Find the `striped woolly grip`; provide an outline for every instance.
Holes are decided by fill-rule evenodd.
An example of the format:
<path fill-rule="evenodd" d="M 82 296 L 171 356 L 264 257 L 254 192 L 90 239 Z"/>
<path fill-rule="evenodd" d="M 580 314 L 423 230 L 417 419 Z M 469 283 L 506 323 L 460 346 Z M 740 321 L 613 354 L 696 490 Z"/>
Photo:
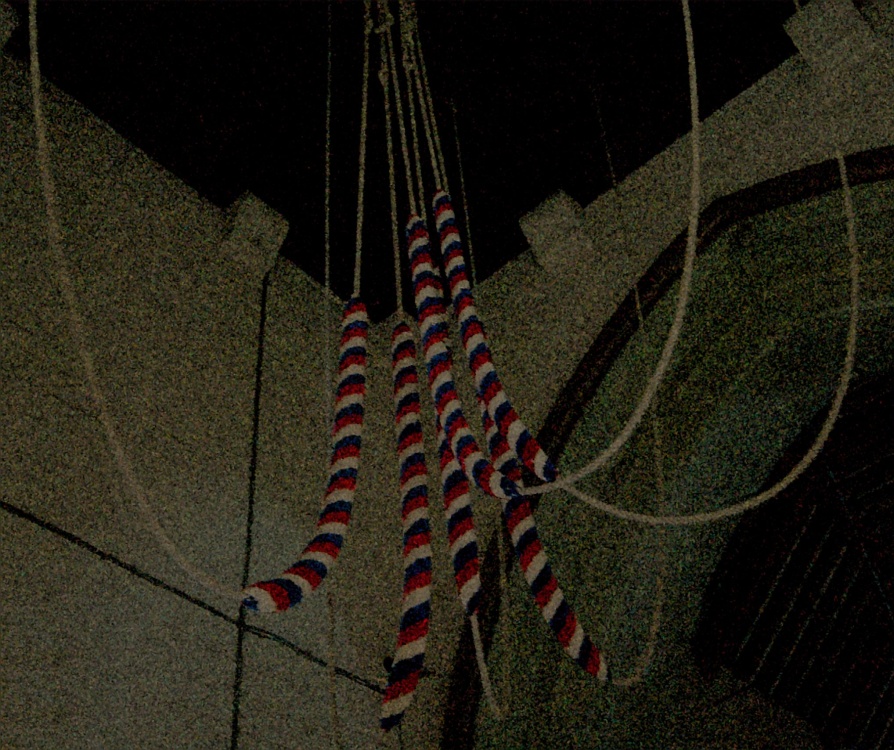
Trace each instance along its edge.
<path fill-rule="evenodd" d="M 452 449 L 467 477 L 472 477 L 483 492 L 501 500 L 504 518 L 518 559 L 533 596 L 547 622 L 568 655 L 586 671 L 602 680 L 607 679 L 607 664 L 580 625 L 558 585 L 541 543 L 528 499 L 519 494 L 517 484 L 491 466 L 481 453 L 465 419 L 453 381 L 451 355 L 446 343 L 447 325 L 442 286 L 431 262 L 428 232 L 419 216 L 411 216 L 407 229 L 408 245 L 419 324 L 428 374 L 429 384 L 438 417 Z"/>
<path fill-rule="evenodd" d="M 495 471 L 482 454 L 464 416 L 452 375 L 452 356 L 447 345 L 448 325 L 440 276 L 432 264 L 428 233 L 422 220 L 417 216 L 412 216 L 407 227 L 408 246 L 418 321 L 428 375 L 429 385 L 436 411 L 455 455 L 466 474 L 488 495 L 506 499 L 515 488 L 507 478 Z"/>
<path fill-rule="evenodd" d="M 380 725 L 386 732 L 400 723 L 418 685 L 424 661 L 426 641 L 429 628 L 431 589 L 431 531 L 429 521 L 427 493 L 427 474 L 423 444 L 414 342 L 411 331 L 404 322 L 395 327 L 392 337 L 392 363 L 395 410 L 395 427 L 400 474 L 404 544 L 403 551 L 405 565 L 402 610 L 396 649 L 382 706 Z"/>
<path fill-rule="evenodd" d="M 528 497 L 517 495 L 503 503 L 503 517 L 524 576 L 532 594 L 544 618 L 564 650 L 581 668 L 604 682 L 608 677 L 608 663 L 583 630 L 574 612 L 566 600 L 551 569 L 551 565 L 541 544 Z"/>
<path fill-rule="evenodd" d="M 468 482 L 456 459 L 439 422 L 437 427 L 444 506 L 450 551 L 453 563 L 455 579 L 459 596 L 467 615 L 476 614 L 479 608 L 481 592 L 479 553 Z"/>
<path fill-rule="evenodd" d="M 305 547 L 299 560 L 277 578 L 256 583 L 244 590 L 243 605 L 254 611 L 265 612 L 283 611 L 297 604 L 319 586 L 340 553 L 351 514 L 357 483 L 364 412 L 363 404 L 366 387 L 367 341 L 369 321 L 365 305 L 356 297 L 347 302 L 343 312 L 338 377 L 332 434 L 332 453 L 329 478 L 323 506 L 317 522 L 317 534 Z"/>
<path fill-rule="evenodd" d="M 516 457 L 505 438 L 499 431 L 487 409 L 484 400 L 479 396 L 477 400 L 481 409 L 483 426 L 491 461 L 496 470 L 504 474 L 517 485 L 522 482 L 522 473 Z"/>
<path fill-rule="evenodd" d="M 558 476 L 556 467 L 539 445 L 511 404 L 495 369 L 483 325 L 477 314 L 477 310 L 466 272 L 461 241 L 450 197 L 445 191 L 439 191 L 434 198 L 433 206 L 445 271 L 449 284 L 455 314 L 457 318 L 464 347 L 479 396 L 483 399 L 491 416 L 515 453 L 536 476 L 547 482 L 555 481 Z"/>

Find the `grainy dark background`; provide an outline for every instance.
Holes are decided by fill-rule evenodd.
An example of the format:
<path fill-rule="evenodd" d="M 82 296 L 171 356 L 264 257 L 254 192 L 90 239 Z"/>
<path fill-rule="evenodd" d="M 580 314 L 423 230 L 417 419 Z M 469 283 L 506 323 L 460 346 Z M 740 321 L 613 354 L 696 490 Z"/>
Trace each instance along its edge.
<path fill-rule="evenodd" d="M 448 158 L 455 157 L 451 104 L 456 108 L 479 279 L 486 278 L 527 246 L 517 220 L 560 188 L 585 205 L 688 131 L 688 88 L 682 7 L 675 1 L 479 2 L 421 2 L 418 9 L 423 44 Z M 39 2 L 42 72 L 132 142 L 216 204 L 226 207 L 245 190 L 251 190 L 288 218 L 291 229 L 282 252 L 317 279 L 323 280 L 324 162 L 328 8 L 326 2 L 156 0 Z M 795 52 L 781 25 L 796 9 L 790 0 L 694 0 L 692 10 L 702 118 L 709 115 Z M 362 60 L 362 2 L 332 2 L 332 262 L 334 290 L 343 297 L 350 293 L 355 224 Z M 364 295 L 376 319 L 395 309 L 382 108 L 374 45 L 371 120 Z M 13 1 L 21 20 L 8 49 L 21 60 L 27 56 L 26 2 Z M 456 163 L 450 164 L 451 187 L 460 205 Z"/>

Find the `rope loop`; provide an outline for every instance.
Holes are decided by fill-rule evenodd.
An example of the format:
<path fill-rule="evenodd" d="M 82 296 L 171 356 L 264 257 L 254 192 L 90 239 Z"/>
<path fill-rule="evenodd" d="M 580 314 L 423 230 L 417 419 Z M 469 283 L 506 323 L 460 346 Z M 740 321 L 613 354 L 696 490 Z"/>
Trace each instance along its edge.
<path fill-rule="evenodd" d="M 380 21 L 378 25 L 374 25 L 373 30 L 376 34 L 381 35 L 388 32 L 390 28 L 394 25 L 394 17 L 386 7 L 379 5 L 379 11 Z"/>

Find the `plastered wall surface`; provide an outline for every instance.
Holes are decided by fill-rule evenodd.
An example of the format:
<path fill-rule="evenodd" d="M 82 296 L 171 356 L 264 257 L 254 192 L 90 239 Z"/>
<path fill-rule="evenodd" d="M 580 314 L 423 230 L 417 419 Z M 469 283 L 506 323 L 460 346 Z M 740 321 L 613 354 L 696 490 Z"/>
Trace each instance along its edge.
<path fill-rule="evenodd" d="M 64 94 L 44 82 L 45 108 L 66 247 L 102 385 L 125 446 L 163 527 L 188 556 L 229 586 L 239 587 L 243 566 L 262 279 L 270 269 L 260 412 L 251 576 L 268 578 L 292 563 L 309 535 L 320 504 L 328 457 L 329 411 L 340 305 L 301 272 L 275 257 L 286 223 L 251 195 L 224 211 L 202 199 Z M 0 54 L 0 216 L 2 363 L 0 485 L 1 499 L 208 604 L 230 621 L 159 588 L 18 517 L 3 513 L 0 631 L 0 718 L 8 747 L 96 748 L 222 747 L 231 735 L 238 605 L 193 583 L 158 547 L 127 496 L 85 386 L 47 240 L 26 68 Z M 554 229 L 547 209 L 535 247 L 476 288 L 503 382 L 531 428 L 537 429 L 565 380 L 637 275 L 686 224 L 689 148 L 685 137 L 609 193 Z M 393 650 L 400 605 L 400 535 L 388 368 L 389 320 L 373 327 L 360 494 L 345 550 L 328 582 L 333 612 L 323 592 L 287 615 L 256 621 L 312 654 L 373 682 L 384 678 L 382 659 Z M 816 77 L 803 58 L 794 57 L 704 123 L 704 201 L 832 155 L 816 107 Z M 240 747 L 277 748 L 328 744 L 332 739 L 332 684 L 326 668 L 273 641 L 246 635 L 240 704 Z M 403 739 L 407 747 L 436 747 L 453 653 L 462 619 L 454 594 L 437 493 L 433 493 L 435 596 L 427 666 L 431 669 L 406 720 Z M 335 680 L 339 735 L 345 747 L 370 747 L 377 737 L 378 695 L 353 681 Z M 883 107 L 876 118 L 857 118 L 845 147 L 854 150 L 892 143 L 894 128 Z M 494 505 L 478 503 L 482 539 L 497 525 Z M 873 85 L 888 85 L 885 70 Z"/>
<path fill-rule="evenodd" d="M 224 211 L 195 194 L 64 94 L 44 81 L 44 104 L 67 257 L 103 391 L 131 463 L 163 528 L 186 556 L 225 585 L 239 590 L 244 556 L 255 385 L 263 280 L 269 270 L 250 580 L 273 577 L 294 562 L 311 533 L 321 502 L 328 464 L 331 403 L 341 304 L 293 266 L 275 257 L 287 230 L 284 220 L 249 194 Z M 217 747 L 230 740 L 238 604 L 195 583 L 159 548 L 127 493 L 87 389 L 46 235 L 46 217 L 38 172 L 27 69 L 0 56 L 0 104 L 4 126 L 0 230 L 2 234 L 3 420 L 6 427 L 1 469 L 3 501 L 216 609 L 210 615 L 151 585 L 127 587 L 90 553 L 56 540 L 32 545 L 34 531 L 23 519 L 7 518 L 4 533 L 2 719 L 11 747 Z M 360 491 L 345 550 L 326 586 L 331 598 L 315 596 L 285 615 L 249 619 L 309 653 L 377 686 L 385 677 L 382 659 L 394 651 L 403 574 L 390 376 L 390 319 L 371 330 L 369 383 Z M 244 646 L 240 708 L 240 746 L 270 748 L 332 741 L 332 691 L 328 669 L 272 641 L 250 636 Z M 462 614 L 455 597 L 440 508 L 432 497 L 436 578 L 428 670 L 403 736 L 418 747 L 437 746 L 443 694 Z M 368 747 L 378 738 L 379 693 L 339 676 L 334 685 L 344 746 Z M 155 619 L 187 629 L 178 651 L 143 627 Z M 120 711 L 103 711 L 108 691 L 115 691 Z M 496 514 L 481 514 L 482 529 L 493 529 Z M 171 699 L 146 700 L 163 684 Z M 67 548 L 65 566 L 52 556 L 60 545 Z M 195 683 L 199 694 L 178 701 Z M 220 708 L 196 711 L 196 701 Z"/>
<path fill-rule="evenodd" d="M 497 362 L 507 368 L 506 386 L 530 424 L 539 426 L 567 378 L 636 279 L 679 233 L 686 230 L 690 204 L 691 144 L 688 133 L 587 207 L 578 207 L 568 196 L 555 195 L 520 222 L 533 248 L 479 286 L 478 297 Z M 837 147 L 846 154 L 894 143 L 894 96 L 894 43 L 886 34 L 884 10 L 868 9 L 878 31 L 846 0 L 816 0 L 791 19 L 786 29 L 801 51 L 702 122 L 701 144 L 701 205 L 767 179 L 833 158 Z M 823 44 L 824 35 L 842 27 L 848 32 L 834 50 Z M 846 74 L 837 58 L 847 59 Z"/>

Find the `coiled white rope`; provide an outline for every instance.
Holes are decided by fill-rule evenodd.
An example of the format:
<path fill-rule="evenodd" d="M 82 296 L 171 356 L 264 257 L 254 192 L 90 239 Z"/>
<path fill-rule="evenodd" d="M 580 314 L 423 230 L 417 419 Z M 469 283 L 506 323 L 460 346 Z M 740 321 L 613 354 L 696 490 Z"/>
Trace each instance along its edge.
<path fill-rule="evenodd" d="M 847 229 L 847 242 L 850 252 L 849 274 L 850 278 L 850 311 L 845 355 L 839 380 L 828 414 L 816 439 L 802 458 L 785 477 L 766 490 L 727 507 L 708 512 L 702 512 L 685 515 L 652 515 L 628 511 L 599 500 L 571 486 L 564 487 L 569 493 L 601 511 L 618 518 L 658 526 L 684 526 L 712 522 L 735 516 L 758 507 L 780 493 L 802 475 L 820 453 L 831 432 L 838 417 L 851 380 L 855 363 L 857 334 L 860 302 L 860 261 L 855 228 L 856 223 L 851 192 L 845 161 L 839 150 L 836 156 L 841 180 Z"/>
<path fill-rule="evenodd" d="M 624 428 L 606 449 L 582 469 L 553 483 L 523 489 L 522 494 L 543 494 L 561 489 L 605 513 L 621 519 L 659 526 L 685 526 L 711 522 L 734 516 L 755 508 L 774 497 L 796 480 L 817 457 L 834 425 L 850 383 L 855 359 L 859 304 L 859 283 L 860 263 L 851 190 L 844 158 L 840 150 L 835 154 L 839 167 L 847 228 L 847 242 L 850 252 L 850 315 L 845 356 L 837 389 L 827 417 L 819 434 L 810 449 L 788 475 L 767 490 L 730 506 L 715 511 L 681 515 L 677 514 L 655 515 L 633 512 L 602 501 L 576 488 L 573 484 L 602 466 L 621 449 L 641 421 L 665 375 L 681 331 L 686 304 L 690 291 L 696 244 L 699 211 L 700 135 L 694 49 L 688 0 L 683 0 L 689 72 L 692 158 L 689 225 L 686 252 L 675 317 L 658 364 L 640 401 Z"/>
<path fill-rule="evenodd" d="M 633 672 L 626 678 L 612 678 L 612 684 L 618 687 L 631 688 L 641 683 L 654 657 L 663 615 L 665 592 L 665 581 L 667 577 L 669 562 L 668 542 L 664 528 L 658 528 L 659 538 L 654 546 L 657 559 L 657 570 L 654 583 L 654 597 L 651 620 L 645 646 L 636 661 Z M 666 490 L 664 478 L 661 432 L 657 414 L 652 414 L 652 442 L 656 485 L 659 502 L 663 504 L 666 498 Z M 638 288 L 634 286 L 636 308 L 639 330 L 643 329 L 645 324 Z"/>
<path fill-rule="evenodd" d="M 601 468 L 618 453 L 631 437 L 641 422 L 661 384 L 668 369 L 677 343 L 680 337 L 690 294 L 696 253 L 701 190 L 701 159 L 700 152 L 701 124 L 698 111 L 699 105 L 694 47 L 690 11 L 688 0 L 682 0 L 688 65 L 691 128 L 690 137 L 691 150 L 690 201 L 686 250 L 674 318 L 657 365 L 636 407 L 621 431 L 605 449 L 581 469 L 554 482 L 525 488 L 522 493 L 528 495 L 537 495 L 564 489 L 578 496 L 572 485 Z"/>
<path fill-rule="evenodd" d="M 51 170 L 49 147 L 42 105 L 40 72 L 38 48 L 37 0 L 29 0 L 30 78 L 40 174 L 46 209 L 49 247 L 54 256 L 59 283 L 68 313 L 68 325 L 83 366 L 88 386 L 88 395 L 98 410 L 98 415 L 126 490 L 135 502 L 143 523 L 159 544 L 183 571 L 206 588 L 230 600 L 239 601 L 243 598 L 241 590 L 226 585 L 192 563 L 173 542 L 162 527 L 148 502 L 146 490 L 137 477 L 117 430 L 99 381 L 93 357 L 88 347 L 86 325 L 79 307 L 73 284 L 70 265 L 65 251 L 55 183 Z"/>

